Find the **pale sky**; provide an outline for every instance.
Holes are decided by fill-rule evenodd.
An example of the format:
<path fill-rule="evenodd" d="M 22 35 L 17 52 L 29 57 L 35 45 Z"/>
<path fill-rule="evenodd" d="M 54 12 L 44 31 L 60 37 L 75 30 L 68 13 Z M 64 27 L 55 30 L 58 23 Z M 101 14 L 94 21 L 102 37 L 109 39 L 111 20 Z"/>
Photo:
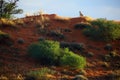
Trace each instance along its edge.
<path fill-rule="evenodd" d="M 94 18 L 106 18 L 110 20 L 120 20 L 120 0 L 19 0 L 18 4 L 19 8 L 21 8 L 25 11 L 23 12 L 25 13 L 21 14 L 15 16 L 21 17 L 25 16 L 26 13 L 32 13 L 37 12 L 41 10 L 42 10 L 46 13 L 51 14 L 57 14 L 61 16 L 74 17 L 78 17 L 79 15 L 79 11 L 81 11 L 84 15 L 93 17 Z"/>

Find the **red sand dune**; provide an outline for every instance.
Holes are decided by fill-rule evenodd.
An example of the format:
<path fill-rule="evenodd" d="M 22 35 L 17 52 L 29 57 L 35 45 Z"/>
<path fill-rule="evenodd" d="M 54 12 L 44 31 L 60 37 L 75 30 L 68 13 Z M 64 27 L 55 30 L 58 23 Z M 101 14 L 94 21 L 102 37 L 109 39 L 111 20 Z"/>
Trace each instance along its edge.
<path fill-rule="evenodd" d="M 83 44 L 88 45 L 99 49 L 101 50 L 97 50 L 92 48 L 87 48 L 87 51 L 93 52 L 94 53 L 94 57 L 90 58 L 87 58 L 87 60 L 89 64 L 90 66 L 91 64 L 91 68 L 87 68 L 86 71 L 87 72 L 86 76 L 91 77 L 99 76 L 104 75 L 108 75 L 106 74 L 111 73 L 111 69 L 107 69 L 103 67 L 101 67 L 100 62 L 100 55 L 103 54 L 107 54 L 107 51 L 104 50 L 104 46 L 108 43 L 104 42 L 93 41 L 83 35 L 81 30 L 78 30 L 74 29 L 74 26 L 76 23 L 85 22 L 85 19 L 79 17 L 75 18 L 71 18 L 69 21 L 65 22 L 58 21 L 54 20 L 54 19 L 56 15 L 57 14 L 46 15 L 48 14 L 44 15 L 45 16 L 49 17 L 50 19 L 50 26 L 48 28 L 49 30 L 53 30 L 59 28 L 64 28 L 62 29 L 69 28 L 72 32 L 69 33 L 63 32 L 66 37 L 66 39 L 64 40 L 58 40 L 61 41 L 72 42 L 72 41 L 80 43 L 85 43 Z M 25 21 L 29 23 L 22 26 L 17 26 L 20 27 L 16 30 L 7 28 L 3 28 L 2 31 L 3 31 L 10 34 L 15 43 L 13 47 L 17 48 L 21 51 L 18 52 L 18 54 L 24 57 L 14 58 L 18 60 L 16 60 L 16 64 L 18 64 L 20 65 L 27 70 L 35 68 L 35 65 L 38 64 L 33 61 L 33 60 L 26 57 L 25 56 L 26 52 L 27 54 L 27 48 L 31 43 L 36 42 L 37 42 L 39 37 L 44 37 L 48 39 L 52 39 L 52 38 L 43 34 L 38 34 L 37 35 L 35 26 L 34 22 L 32 22 L 28 21 L 32 18 L 40 19 L 39 18 L 39 16 L 32 16 L 24 18 Z M 3 54 L 4 58 L 5 56 L 6 58 L 5 62 L 8 64 L 9 64 L 13 63 L 9 60 L 9 58 L 12 59 L 11 54 L 7 55 L 9 56 Z M 115 42 L 110 42 L 114 47 L 115 49 L 120 47 L 120 42 L 118 41 L 113 41 Z M 24 44 L 20 44 L 16 41 L 20 38 L 22 38 L 26 41 L 25 42 Z M 118 52 L 120 52 L 120 49 L 118 49 Z"/>

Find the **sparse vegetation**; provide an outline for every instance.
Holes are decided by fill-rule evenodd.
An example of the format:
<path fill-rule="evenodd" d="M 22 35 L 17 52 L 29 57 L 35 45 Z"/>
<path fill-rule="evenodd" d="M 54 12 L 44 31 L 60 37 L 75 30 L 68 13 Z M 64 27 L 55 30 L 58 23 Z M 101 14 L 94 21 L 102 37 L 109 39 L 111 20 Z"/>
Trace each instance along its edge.
<path fill-rule="evenodd" d="M 12 45 L 13 44 L 13 40 L 12 42 L 10 35 L 4 32 L 0 31 L 0 44 Z"/>
<path fill-rule="evenodd" d="M 43 25 L 39 24 L 41 23 L 36 23 L 35 27 L 38 28 L 43 28 Z"/>
<path fill-rule="evenodd" d="M 72 30 L 68 28 L 66 28 L 65 27 L 64 32 L 72 32 Z"/>
<path fill-rule="evenodd" d="M 116 70 L 106 76 L 108 78 L 106 79 L 115 80 L 120 80 L 120 70 Z"/>
<path fill-rule="evenodd" d="M 7 33 L 0 31 L 0 40 L 4 39 L 5 38 L 9 38 L 9 35 Z"/>
<path fill-rule="evenodd" d="M 120 24 L 117 24 L 116 21 L 111 21 L 104 19 L 100 19 L 94 20 L 91 18 L 84 16 L 73 18 L 69 18 L 58 16 L 55 14 L 41 14 L 36 13 L 33 15 L 29 15 L 24 18 L 16 19 L 13 20 L 9 19 L 0 18 L 0 73 L 0 79 L 3 80 L 7 79 L 14 80 L 59 80 L 57 79 L 64 80 L 89 80 L 87 79 L 94 80 L 98 79 L 103 80 L 113 79 L 119 80 L 120 78 L 119 72 L 120 66 L 120 53 L 119 55 L 120 49 L 120 32 Z M 82 31 L 88 37 L 94 40 L 95 41 L 91 41 L 81 34 Z M 117 71 L 118 70 L 119 71 L 111 74 L 108 74 L 113 71 Z M 10 29 L 14 27 L 18 29 Z M 16 1 L 14 0 L 8 0 L 11 1 Z M 108 42 L 103 42 L 105 41 L 110 41 Z"/>
<path fill-rule="evenodd" d="M 92 39 L 94 40 L 105 41 L 115 40 L 120 38 L 120 24 L 116 23 L 116 22 L 103 19 L 98 19 L 90 22 L 92 26 L 93 27 L 89 27 L 84 30 L 84 34 L 87 36 L 88 36 Z"/>
<path fill-rule="evenodd" d="M 15 28 L 16 27 L 16 23 L 13 21 L 8 19 L 2 18 L 0 20 L 0 27 L 5 27 L 3 28 L 7 27 L 11 27 Z"/>
<path fill-rule="evenodd" d="M 69 22 L 71 18 L 65 17 L 63 17 L 56 15 L 54 19 L 55 20 L 61 22 L 65 22 L 63 23 Z"/>
<path fill-rule="evenodd" d="M 20 38 L 16 41 L 20 44 L 26 43 L 24 42 L 26 41 L 22 38 Z"/>
<path fill-rule="evenodd" d="M 105 44 L 107 45 L 103 48 L 106 50 L 111 51 L 113 48 L 111 44 Z"/>
<path fill-rule="evenodd" d="M 40 13 L 39 16 L 39 18 L 36 22 L 36 27 L 44 29 L 43 28 L 50 26 L 49 25 L 51 24 L 49 23 L 50 21 L 49 17 L 45 16 L 44 14 Z"/>
<path fill-rule="evenodd" d="M 25 24 L 23 20 L 21 19 L 15 19 L 14 22 L 18 25 L 24 26 L 23 25 Z"/>
<path fill-rule="evenodd" d="M 50 31 L 50 33 L 48 35 L 55 37 L 59 39 L 65 39 L 65 37 L 63 33 L 55 31 Z"/>
<path fill-rule="evenodd" d="M 111 57 L 109 54 L 105 54 L 107 55 L 104 55 L 103 59 L 106 61 L 110 61 Z"/>
<path fill-rule="evenodd" d="M 44 41 L 46 39 L 44 37 L 40 37 L 39 36 L 38 41 Z"/>
<path fill-rule="evenodd" d="M 43 29 L 39 28 L 38 28 L 36 32 L 38 33 L 36 34 L 47 34 L 48 32 L 48 30 L 44 28 Z"/>
<path fill-rule="evenodd" d="M 72 42 L 61 42 L 60 44 L 61 48 L 66 48 L 67 47 L 71 50 L 78 50 L 82 51 L 86 49 L 86 47 L 84 43 L 80 43 Z"/>
<path fill-rule="evenodd" d="M 36 70 L 30 71 L 27 75 L 27 76 L 33 78 L 31 79 L 40 80 L 50 80 L 54 77 L 50 77 L 50 75 L 53 75 L 57 72 L 46 67 L 44 67 L 38 70 Z"/>
<path fill-rule="evenodd" d="M 78 23 L 74 25 L 74 28 L 77 29 L 84 29 L 91 26 L 90 24 L 86 23 Z"/>
<path fill-rule="evenodd" d="M 86 56 L 87 55 L 89 57 L 93 57 L 94 55 L 94 53 L 92 52 L 87 52 Z"/>

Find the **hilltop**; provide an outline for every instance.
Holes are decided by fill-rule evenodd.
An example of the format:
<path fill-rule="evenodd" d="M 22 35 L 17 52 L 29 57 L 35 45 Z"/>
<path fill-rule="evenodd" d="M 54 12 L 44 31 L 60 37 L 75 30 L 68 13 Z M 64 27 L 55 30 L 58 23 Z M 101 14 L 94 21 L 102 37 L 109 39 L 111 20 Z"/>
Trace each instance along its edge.
<path fill-rule="evenodd" d="M 4 44 L 2 43 L 5 41 L 0 40 L 0 75 L 2 75 L 8 77 L 12 77 L 12 78 L 19 75 L 20 73 L 23 77 L 27 75 L 25 74 L 32 70 L 38 70 L 43 67 L 47 67 L 58 72 L 58 74 L 50 76 L 55 79 L 52 80 L 57 80 L 57 78 L 64 77 L 65 80 L 70 80 L 74 78 L 75 76 L 81 74 L 79 73 L 84 73 L 85 76 L 88 77 L 89 80 L 112 80 L 112 78 L 116 77 L 120 69 L 120 61 L 119 63 L 120 58 L 118 59 L 116 58 L 109 61 L 105 61 L 104 58 L 110 51 L 114 51 L 118 55 L 120 55 L 120 39 L 116 40 L 108 41 L 101 41 L 93 40 L 89 38 L 83 34 L 84 27 L 86 27 L 87 26 L 82 26 L 82 28 L 77 28 L 76 30 L 75 26 L 78 24 L 88 24 L 89 26 L 88 20 L 84 17 L 68 18 L 59 16 L 55 14 L 46 14 L 42 15 L 32 16 L 27 16 L 24 18 L 17 19 L 10 22 L 10 23 L 13 22 L 12 25 L 4 25 L 0 26 L 0 30 L 10 35 L 10 40 L 7 39 L 6 41 L 11 41 L 10 45 Z M 85 71 L 77 70 L 73 70 L 68 68 L 57 66 L 47 66 L 39 64 L 37 61 L 27 56 L 28 52 L 27 53 L 29 45 L 33 43 L 37 42 L 41 39 L 43 39 L 57 41 L 61 43 L 63 42 L 70 43 L 79 43 L 84 45 L 86 47 L 85 48 L 84 52 L 83 52 L 79 50 L 71 50 L 74 52 L 79 55 L 81 55 L 85 57 L 87 61 L 87 67 L 83 70 Z M 107 50 L 104 48 L 108 45 L 110 45 L 112 46 L 112 50 Z M 112 74 L 115 73 L 117 74 Z"/>

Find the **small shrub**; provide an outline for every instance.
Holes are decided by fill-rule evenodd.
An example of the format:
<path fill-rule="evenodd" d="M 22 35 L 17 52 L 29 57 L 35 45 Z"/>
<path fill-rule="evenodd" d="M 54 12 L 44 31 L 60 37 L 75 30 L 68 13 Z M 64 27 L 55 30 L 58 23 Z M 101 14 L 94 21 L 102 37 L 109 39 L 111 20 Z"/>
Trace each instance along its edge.
<path fill-rule="evenodd" d="M 92 52 L 87 52 L 87 56 L 89 57 L 93 57 L 94 55 L 94 53 Z"/>
<path fill-rule="evenodd" d="M 16 41 L 20 44 L 26 43 L 24 42 L 26 41 L 22 38 L 20 38 Z"/>
<path fill-rule="evenodd" d="M 65 48 L 68 47 L 69 49 L 70 43 L 68 42 L 60 42 L 60 46 L 61 48 Z"/>
<path fill-rule="evenodd" d="M 105 62 L 103 62 L 101 66 L 107 68 L 111 67 L 110 66 L 109 63 Z"/>
<path fill-rule="evenodd" d="M 44 37 L 40 37 L 39 36 L 38 41 L 45 41 L 45 38 Z"/>
<path fill-rule="evenodd" d="M 74 25 L 74 28 L 77 29 L 84 29 L 91 26 L 89 25 L 91 24 L 83 23 L 78 23 Z"/>
<path fill-rule="evenodd" d="M 107 45 L 103 48 L 106 50 L 111 51 L 113 48 L 111 44 L 105 44 Z"/>
<path fill-rule="evenodd" d="M 117 52 L 115 51 L 111 51 L 110 50 L 109 55 L 113 58 L 117 56 Z"/>
<path fill-rule="evenodd" d="M 88 73 L 83 69 L 82 69 L 77 73 L 81 75 L 86 75 Z"/>
<path fill-rule="evenodd" d="M 30 56 L 35 59 L 42 61 L 42 63 L 50 65 L 55 65 L 57 63 L 59 55 L 60 55 L 59 50 L 60 49 L 59 46 L 59 42 L 44 40 L 46 41 L 39 41 L 38 43 L 34 43 L 29 46 L 28 50 L 29 56 Z"/>
<path fill-rule="evenodd" d="M 61 33 L 56 31 L 51 31 L 49 34 L 49 35 L 60 39 L 64 39 L 65 38 L 64 34 Z"/>
<path fill-rule="evenodd" d="M 0 31 L 0 40 L 7 39 L 10 37 L 7 33 Z"/>
<path fill-rule="evenodd" d="M 110 61 L 111 57 L 109 54 L 107 54 L 103 57 L 105 61 Z"/>
<path fill-rule="evenodd" d="M 118 55 L 116 51 L 110 51 L 109 53 L 104 56 L 104 60 L 107 61 L 111 61 L 116 60 L 116 62 L 119 57 L 120 59 L 119 53 Z"/>
<path fill-rule="evenodd" d="M 36 23 L 35 26 L 37 28 L 43 28 L 43 24 L 42 26 L 41 23 Z"/>
<path fill-rule="evenodd" d="M 47 80 L 51 78 L 46 75 L 53 75 L 57 72 L 55 71 L 50 69 L 46 67 L 44 68 L 39 69 L 41 70 L 37 70 L 31 71 L 26 75 L 33 78 L 36 80 Z"/>
<path fill-rule="evenodd" d="M 0 31 L 0 44 L 4 44 L 9 45 L 9 46 L 13 44 L 13 42 L 9 34 L 8 34 L 4 32 Z"/>
<path fill-rule="evenodd" d="M 63 54 L 64 53 L 63 57 L 61 57 L 60 64 L 63 66 L 74 68 L 76 69 L 77 68 L 84 68 L 86 64 L 86 59 L 83 57 L 76 54 L 72 52 L 67 49 L 68 50 L 64 50 Z"/>
<path fill-rule="evenodd" d="M 74 43 L 70 43 L 71 48 L 74 49 L 82 51 L 86 49 L 84 48 L 86 48 L 84 43 L 76 43 L 72 42 Z"/>
<path fill-rule="evenodd" d="M 60 45 L 61 48 L 66 48 L 67 47 L 71 50 L 78 50 L 82 51 L 86 49 L 86 47 L 84 43 L 80 43 L 70 42 L 61 42 Z"/>
<path fill-rule="evenodd" d="M 84 34 L 94 40 L 103 41 L 108 41 L 113 40 L 120 39 L 120 24 L 117 23 L 113 21 L 109 21 L 104 19 L 98 19 L 90 22 L 92 26 L 91 27 L 87 27 L 83 32 Z"/>
<path fill-rule="evenodd" d="M 49 26 L 50 25 L 49 22 L 50 21 L 49 17 L 45 16 L 41 14 L 40 15 L 38 21 L 37 19 L 36 27 L 38 27 L 39 29 L 39 27 L 43 29 L 44 28 Z"/>
<path fill-rule="evenodd" d="M 66 28 L 65 27 L 64 32 L 71 32 L 73 31 L 68 28 Z"/>
<path fill-rule="evenodd" d="M 49 32 L 45 29 L 38 28 L 36 32 L 38 33 L 36 34 L 47 34 Z"/>

